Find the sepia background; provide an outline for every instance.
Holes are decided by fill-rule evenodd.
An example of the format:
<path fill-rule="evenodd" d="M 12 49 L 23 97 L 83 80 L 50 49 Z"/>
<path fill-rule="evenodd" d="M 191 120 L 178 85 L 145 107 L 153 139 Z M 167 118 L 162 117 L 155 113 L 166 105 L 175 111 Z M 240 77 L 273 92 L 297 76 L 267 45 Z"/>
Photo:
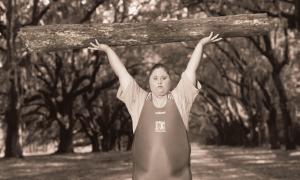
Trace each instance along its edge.
<path fill-rule="evenodd" d="M 190 115 L 189 133 L 192 149 L 191 163 L 194 179 L 300 179 L 300 151 L 296 149 L 300 142 L 300 0 L 294 0 L 109 0 L 0 0 L 0 166 L 0 179 L 131 179 L 131 148 L 133 137 L 131 119 L 125 105 L 116 98 L 118 80 L 109 65 L 104 53 L 84 49 L 79 49 L 50 52 L 28 52 L 18 35 L 19 29 L 28 26 L 41 26 L 51 24 L 127 23 L 145 22 L 201 18 L 239 14 L 264 13 L 285 23 L 285 25 L 275 28 L 267 34 L 259 36 L 226 38 L 220 42 L 206 47 L 197 73 L 197 78 L 203 86 L 193 105 Z M 174 88 L 186 66 L 197 41 L 137 46 L 124 46 L 112 47 L 142 88 L 148 89 L 147 76 L 152 65 L 158 62 L 166 64 L 170 68 Z"/>

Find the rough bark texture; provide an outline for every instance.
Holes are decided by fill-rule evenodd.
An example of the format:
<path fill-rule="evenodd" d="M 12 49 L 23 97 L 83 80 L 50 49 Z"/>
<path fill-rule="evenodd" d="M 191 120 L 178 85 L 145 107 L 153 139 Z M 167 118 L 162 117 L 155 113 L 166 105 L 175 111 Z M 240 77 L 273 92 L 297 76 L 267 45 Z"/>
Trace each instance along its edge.
<path fill-rule="evenodd" d="M 276 122 L 277 116 L 277 112 L 275 108 L 273 107 L 272 107 L 269 112 L 269 116 L 267 122 L 267 124 L 269 132 L 269 138 L 271 149 L 280 149 L 280 145 L 278 135 L 278 130 Z"/>
<path fill-rule="evenodd" d="M 6 110 L 5 117 L 6 124 L 7 126 L 6 130 L 5 149 L 5 154 L 4 156 L 8 158 L 13 157 L 19 158 L 23 156 L 22 150 L 19 139 L 20 138 L 19 131 L 19 126 L 20 122 L 19 115 L 18 100 L 17 83 L 18 83 L 17 79 L 18 73 L 16 61 L 15 50 L 15 37 L 14 39 L 15 33 L 14 29 L 15 15 L 15 1 L 9 0 L 7 2 L 8 7 L 6 12 L 8 25 L 7 26 L 7 61 L 11 64 L 13 69 L 10 74 L 9 84 L 10 86 L 8 94 L 8 106 Z"/>
<path fill-rule="evenodd" d="M 295 2 L 295 15 L 296 27 L 300 33 L 300 1 L 298 0 L 293 1 Z"/>
<path fill-rule="evenodd" d="M 60 127 L 60 140 L 57 151 L 56 150 L 56 154 L 72 153 L 74 152 L 73 149 L 73 135 L 72 130 L 74 129 L 66 129 L 62 127 Z"/>
<path fill-rule="evenodd" d="M 118 46 L 122 45 L 129 46 L 136 45 L 159 44 L 164 43 L 185 41 L 198 40 L 212 32 L 218 33 L 223 37 L 236 37 L 256 35 L 261 34 L 265 34 L 273 28 L 278 25 L 278 21 L 269 19 L 266 14 L 242 14 L 238 15 L 224 16 L 194 19 L 190 19 L 171 21 L 166 21 L 134 23 L 93 24 L 66 24 L 38 26 L 30 26 L 22 28 L 19 33 L 26 47 L 30 51 L 52 51 L 88 47 L 90 42 L 97 38 L 100 43 L 104 43 L 113 46 Z"/>
<path fill-rule="evenodd" d="M 99 139 L 98 140 L 99 135 L 97 134 L 92 134 L 94 135 L 90 136 L 92 147 L 92 152 L 100 152 L 100 148 Z"/>
<path fill-rule="evenodd" d="M 272 75 L 273 81 L 274 83 L 280 98 L 279 99 L 279 105 L 281 110 L 283 122 L 284 124 L 284 132 L 285 146 L 286 150 L 292 150 L 296 149 L 296 146 L 293 134 L 293 130 L 292 119 L 290 112 L 288 108 L 288 101 L 286 91 L 282 82 L 280 75 L 281 74 L 275 71 L 279 71 L 278 69 L 274 69 Z"/>
<path fill-rule="evenodd" d="M 9 95 L 9 104 L 5 114 L 5 118 L 7 127 L 6 130 L 5 149 L 5 157 L 8 158 L 14 157 L 17 158 L 22 158 L 23 156 L 22 149 L 19 140 L 20 137 L 19 132 L 19 122 L 18 109 L 16 108 L 17 104 L 17 96 L 15 84 L 14 79 L 13 79 L 11 80 L 10 81 L 11 85 Z"/>

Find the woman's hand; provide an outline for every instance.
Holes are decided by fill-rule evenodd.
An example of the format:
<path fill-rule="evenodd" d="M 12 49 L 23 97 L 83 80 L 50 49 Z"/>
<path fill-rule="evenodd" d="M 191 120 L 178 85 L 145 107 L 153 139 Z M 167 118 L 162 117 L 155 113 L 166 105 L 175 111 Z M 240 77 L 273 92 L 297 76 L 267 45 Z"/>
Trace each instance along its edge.
<path fill-rule="evenodd" d="M 106 52 L 110 47 L 109 46 L 105 44 L 100 44 L 96 39 L 94 43 L 92 42 L 89 44 L 92 45 L 88 47 L 88 49 L 97 50 L 103 51 Z"/>
<path fill-rule="evenodd" d="M 213 42 L 217 42 L 221 40 L 222 40 L 222 38 L 218 38 L 219 34 L 214 35 L 212 31 L 208 37 L 205 37 L 203 38 L 198 42 L 204 46 L 205 45 Z"/>
<path fill-rule="evenodd" d="M 107 45 L 105 44 L 101 44 L 96 40 L 93 42 L 91 42 L 89 47 L 87 48 L 93 50 L 97 50 L 104 51 L 106 54 L 108 58 L 110 64 L 113 70 L 118 77 L 121 85 L 122 87 L 122 89 L 126 89 L 132 78 L 130 74 L 128 72 L 126 68 L 118 56 L 114 51 L 114 50 Z"/>
<path fill-rule="evenodd" d="M 219 34 L 213 35 L 213 33 L 212 31 L 208 37 L 206 37 L 202 38 L 197 45 L 194 50 L 191 57 L 186 69 L 185 72 L 187 76 L 195 86 L 196 84 L 196 71 L 199 65 L 203 52 L 203 47 L 207 44 L 214 42 L 218 42 L 218 41 L 222 40 L 222 38 L 218 38 Z"/>

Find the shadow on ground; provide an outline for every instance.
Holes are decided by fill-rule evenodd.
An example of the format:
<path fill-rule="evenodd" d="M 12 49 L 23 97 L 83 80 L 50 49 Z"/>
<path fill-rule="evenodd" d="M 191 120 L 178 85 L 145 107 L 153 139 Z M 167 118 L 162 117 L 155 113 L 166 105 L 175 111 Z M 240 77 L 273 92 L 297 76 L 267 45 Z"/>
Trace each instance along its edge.
<path fill-rule="evenodd" d="M 206 146 L 201 149 L 211 152 L 210 153 L 214 158 L 222 160 L 223 163 L 227 164 L 227 167 L 233 167 L 233 171 L 240 170 L 250 174 L 254 174 L 264 179 L 273 179 L 296 180 L 300 180 L 300 150 L 291 151 L 277 150 L 272 150 L 260 148 L 250 148 L 228 147 L 220 146 L 216 147 L 212 146 Z"/>
<path fill-rule="evenodd" d="M 288 152 L 280 150 L 273 151 L 264 149 L 255 148 L 251 149 L 210 146 L 199 146 L 192 143 L 192 155 L 191 159 L 193 178 L 195 180 L 225 180 L 229 179 L 238 180 L 250 180 L 281 179 L 296 180 L 300 179 L 300 151 L 292 151 Z M 131 180 L 131 152 L 111 152 L 109 153 L 71 154 L 65 155 L 30 156 L 23 159 L 0 159 L 0 179 L 15 180 L 49 180 L 53 179 L 58 180 Z"/>
<path fill-rule="evenodd" d="M 111 152 L 109 153 L 102 153 L 80 154 L 55 155 L 41 156 L 35 156 L 27 157 L 23 160 L 13 159 L 4 159 L 0 160 L 0 179 L 21 180 L 49 180 L 53 179 L 58 180 L 89 180 L 104 179 L 111 180 L 117 177 L 121 180 L 130 179 L 131 161 L 131 157 L 130 152 Z"/>

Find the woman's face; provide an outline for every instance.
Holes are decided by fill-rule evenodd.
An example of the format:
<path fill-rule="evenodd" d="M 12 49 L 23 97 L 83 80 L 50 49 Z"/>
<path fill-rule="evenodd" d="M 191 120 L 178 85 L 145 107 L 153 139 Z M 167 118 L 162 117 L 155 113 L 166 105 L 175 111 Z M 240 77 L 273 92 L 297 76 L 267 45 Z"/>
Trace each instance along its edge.
<path fill-rule="evenodd" d="M 165 95 L 169 92 L 170 88 L 171 80 L 170 82 L 170 77 L 166 71 L 162 68 L 156 68 L 152 73 L 149 79 L 150 89 L 153 94 L 157 96 L 161 96 Z"/>

